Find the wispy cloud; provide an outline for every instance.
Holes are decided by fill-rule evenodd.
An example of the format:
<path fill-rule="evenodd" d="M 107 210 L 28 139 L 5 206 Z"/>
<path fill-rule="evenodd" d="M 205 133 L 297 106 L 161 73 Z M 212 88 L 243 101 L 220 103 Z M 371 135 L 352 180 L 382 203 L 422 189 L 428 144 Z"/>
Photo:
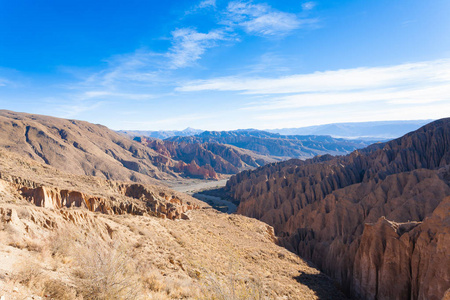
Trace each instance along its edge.
<path fill-rule="evenodd" d="M 184 27 L 173 30 L 169 38 L 170 42 L 169 48 L 164 51 L 157 52 L 144 48 L 139 49 L 132 53 L 114 56 L 106 60 L 106 67 L 96 72 L 87 72 L 80 75 L 80 82 L 62 87 L 72 90 L 72 95 L 67 100 L 81 101 L 85 100 L 90 102 L 115 99 L 134 100 L 147 100 L 156 98 L 173 92 L 174 84 L 183 74 L 178 70 L 196 65 L 203 57 L 208 50 L 226 43 L 231 44 L 239 41 L 244 35 L 236 29 L 241 28 L 248 33 L 267 36 L 281 36 L 301 26 L 302 21 L 294 14 L 279 11 L 266 4 L 255 4 L 251 2 L 233 1 L 222 7 L 217 14 L 222 17 L 212 30 L 202 32 L 192 27 Z M 216 0 L 201 0 L 190 13 L 203 9 L 213 8 L 217 11 Z M 271 70 L 281 70 L 273 61 L 270 66 Z M 225 16 L 227 21 L 223 22 L 222 16 Z M 268 59 L 272 61 L 273 57 Z"/>
<path fill-rule="evenodd" d="M 316 5 L 316 3 L 311 1 L 307 2 L 306 2 L 302 4 L 302 9 L 305 10 L 312 10 Z"/>
<path fill-rule="evenodd" d="M 182 68 L 190 65 L 201 58 L 201 56 L 205 53 L 206 49 L 216 46 L 216 41 L 226 40 L 227 36 L 223 30 L 213 30 L 207 33 L 203 33 L 191 28 L 181 28 L 172 32 L 172 46 L 167 56 L 170 60 L 170 65 L 172 69 Z"/>
<path fill-rule="evenodd" d="M 201 1 L 198 5 L 198 8 L 201 8 L 212 7 L 210 6 L 215 7 L 216 5 L 216 0 L 205 0 Z"/>
<path fill-rule="evenodd" d="M 302 23 L 300 19 L 295 14 L 283 12 L 274 9 L 267 4 L 253 4 L 252 2 L 238 1 L 233 1 L 228 4 L 226 14 L 225 24 L 231 26 L 238 26 L 243 28 L 248 33 L 252 34 L 272 36 L 277 35 L 282 35 L 300 27 Z"/>
<path fill-rule="evenodd" d="M 125 93 L 106 91 L 87 91 L 78 96 L 79 100 L 98 99 L 117 99 L 138 100 L 147 100 L 155 98 L 156 96 L 152 94 L 132 93 Z"/>
<path fill-rule="evenodd" d="M 88 103 L 83 101 L 78 101 L 73 103 L 67 104 L 58 105 L 56 108 L 56 113 L 57 111 L 58 116 L 65 118 L 75 118 L 89 111 L 92 111 L 97 109 L 101 106 L 105 104 L 105 102 L 104 101 L 100 101 L 92 103 Z"/>
<path fill-rule="evenodd" d="M 266 101 L 248 104 L 245 109 L 265 110 L 284 109 L 354 103 L 361 103 L 377 101 L 382 101 L 393 104 L 424 103 L 444 101 L 449 101 L 450 89 L 450 60 L 438 60 L 383 67 L 344 69 L 340 70 L 288 76 L 277 78 L 247 78 L 229 77 L 191 82 L 177 88 L 180 91 L 235 91 L 245 94 L 266 95 Z"/>

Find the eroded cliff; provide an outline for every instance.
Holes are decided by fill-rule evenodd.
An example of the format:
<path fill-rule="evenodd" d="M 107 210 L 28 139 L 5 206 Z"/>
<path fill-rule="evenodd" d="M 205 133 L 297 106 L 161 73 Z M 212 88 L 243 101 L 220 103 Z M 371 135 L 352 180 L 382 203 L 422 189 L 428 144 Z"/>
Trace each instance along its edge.
<path fill-rule="evenodd" d="M 436 264 L 433 256 L 441 257 L 433 249 L 435 240 L 427 237 L 432 235 L 431 230 L 423 230 L 431 223 L 435 224 L 434 231 L 439 237 L 440 253 L 450 252 L 447 221 L 431 222 L 435 213 L 439 215 L 449 215 L 448 205 L 443 204 L 450 194 L 449 182 L 450 146 L 450 119 L 444 119 L 432 123 L 399 139 L 383 144 L 376 144 L 342 157 L 324 156 L 305 161 L 295 160 L 269 165 L 256 170 L 243 172 L 232 177 L 227 184 L 227 192 L 239 202 L 238 213 L 257 218 L 273 226 L 282 244 L 309 259 L 334 278 L 349 295 L 364 299 L 432 299 L 442 297 L 446 289 L 450 288 L 450 271 L 447 264 Z M 417 240 L 421 240 L 421 246 L 417 249 Z M 399 279 L 396 287 L 395 273 Z M 410 224 L 406 225 L 392 225 L 398 223 Z M 431 289 L 430 284 L 439 288 Z M 430 275 L 431 269 L 436 275 Z"/>

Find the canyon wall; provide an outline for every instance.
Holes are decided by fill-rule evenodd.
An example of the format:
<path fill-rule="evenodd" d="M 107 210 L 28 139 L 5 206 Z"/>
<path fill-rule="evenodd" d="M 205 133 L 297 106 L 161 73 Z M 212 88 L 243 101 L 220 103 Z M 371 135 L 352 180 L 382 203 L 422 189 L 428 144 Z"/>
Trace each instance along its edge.
<path fill-rule="evenodd" d="M 294 160 L 268 165 L 253 171 L 242 172 L 232 177 L 227 184 L 226 190 L 229 195 L 239 202 L 238 213 L 259 219 L 273 226 L 281 244 L 311 261 L 335 279 L 347 294 L 360 299 L 440 299 L 450 286 L 450 270 L 447 264 L 436 263 L 436 259 L 446 260 L 445 253 L 450 253 L 448 225 L 449 209 L 448 205 L 450 170 L 450 119 L 444 119 L 432 123 L 399 139 L 383 144 L 376 144 L 342 157 L 322 156 L 306 161 Z"/>

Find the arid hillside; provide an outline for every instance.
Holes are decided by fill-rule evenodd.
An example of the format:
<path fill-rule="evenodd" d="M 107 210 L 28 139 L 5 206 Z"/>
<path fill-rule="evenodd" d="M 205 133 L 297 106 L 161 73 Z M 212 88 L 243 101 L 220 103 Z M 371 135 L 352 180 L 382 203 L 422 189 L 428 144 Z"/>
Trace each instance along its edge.
<path fill-rule="evenodd" d="M 377 144 L 341 157 L 323 156 L 304 161 L 294 160 L 268 165 L 252 171 L 245 171 L 232 177 L 227 184 L 227 193 L 239 202 L 238 213 L 259 219 L 273 226 L 281 244 L 294 251 L 304 258 L 312 260 L 317 266 L 335 279 L 346 293 L 358 299 L 441 299 L 450 287 L 450 208 L 450 119 L 442 119 L 429 124 L 400 138 L 384 144 Z"/>
<path fill-rule="evenodd" d="M 262 222 L 242 216 L 222 214 L 193 198 L 162 187 L 110 181 L 96 177 L 70 174 L 13 153 L 0 149 L 0 296 L 9 299 L 255 299 L 345 299 L 333 285 L 330 279 L 286 249 L 276 245 L 272 227 Z"/>
<path fill-rule="evenodd" d="M 158 184 L 162 180 L 173 180 L 182 177 L 192 177 L 206 179 L 219 179 L 217 173 L 208 165 L 200 166 L 192 162 L 185 163 L 156 152 L 143 144 L 132 140 L 126 136 L 111 130 L 104 126 L 76 120 L 69 120 L 40 115 L 36 115 L 0 110 L 0 147 L 73 174 L 86 175 L 92 175 L 106 179 Z"/>
<path fill-rule="evenodd" d="M 81 175 L 92 175 L 107 179 L 140 181 L 146 183 L 157 183 L 152 178 L 160 179 L 177 177 L 175 173 L 168 170 L 165 166 L 165 158 L 146 147 L 130 140 L 103 126 L 75 120 L 69 120 L 45 116 L 29 114 L 0 110 L 0 147 L 68 172 Z"/>

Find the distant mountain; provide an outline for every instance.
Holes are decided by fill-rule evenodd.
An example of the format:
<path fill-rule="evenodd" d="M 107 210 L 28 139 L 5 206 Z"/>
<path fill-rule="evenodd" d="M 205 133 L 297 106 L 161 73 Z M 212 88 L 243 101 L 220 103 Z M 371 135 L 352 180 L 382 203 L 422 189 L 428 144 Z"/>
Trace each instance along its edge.
<path fill-rule="evenodd" d="M 179 172 L 184 172 L 189 169 L 184 164 L 195 165 L 206 168 L 212 168 L 215 172 L 223 174 L 235 174 L 243 170 L 256 168 L 266 164 L 278 161 L 272 157 L 258 154 L 252 151 L 240 148 L 230 145 L 215 143 L 189 143 L 155 139 L 145 140 L 145 138 L 140 138 L 141 142 L 145 144 L 153 150 L 174 160 L 180 161 Z"/>
<path fill-rule="evenodd" d="M 128 135 L 132 137 L 139 136 L 150 137 L 160 139 L 164 139 L 175 136 L 189 136 L 198 134 L 204 131 L 204 130 L 199 129 L 195 129 L 189 127 L 185 129 L 180 131 L 173 130 L 175 131 L 166 130 L 154 131 L 146 131 L 124 130 L 117 131 L 119 132 Z"/>
<path fill-rule="evenodd" d="M 314 126 L 295 128 L 271 129 L 265 131 L 273 133 L 277 133 L 285 135 L 328 135 L 340 138 L 349 138 L 368 139 L 382 141 L 397 138 L 409 132 L 416 130 L 422 126 L 433 121 L 431 120 L 412 120 L 410 121 L 388 121 L 366 122 L 344 123 L 338 123 Z"/>
<path fill-rule="evenodd" d="M 253 129 L 247 130 L 225 131 L 206 131 L 194 136 L 179 137 L 173 137 L 166 139 L 168 141 L 190 143 L 211 143 L 226 144 L 249 150 L 259 154 L 275 157 L 294 158 L 311 158 L 317 155 L 329 154 L 336 155 L 348 154 L 356 149 L 366 147 L 373 141 L 352 140 L 336 138 L 329 136 L 307 135 L 309 136 L 290 136 Z"/>

